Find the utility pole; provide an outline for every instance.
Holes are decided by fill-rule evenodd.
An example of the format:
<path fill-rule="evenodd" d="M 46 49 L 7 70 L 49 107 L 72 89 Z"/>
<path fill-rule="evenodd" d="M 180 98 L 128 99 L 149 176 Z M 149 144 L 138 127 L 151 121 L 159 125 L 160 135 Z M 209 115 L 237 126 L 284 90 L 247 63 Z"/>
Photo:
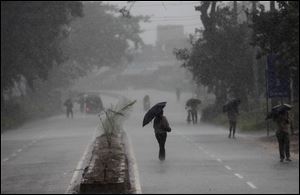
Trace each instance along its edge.
<path fill-rule="evenodd" d="M 254 91 L 255 105 L 259 107 L 260 107 L 259 97 L 258 82 L 258 69 L 257 60 L 256 58 L 258 49 L 257 46 L 254 46 L 252 52 L 252 66 L 254 82 Z M 252 14 L 254 15 L 256 12 L 256 6 L 258 2 L 259 1 L 252 1 Z M 256 125 L 258 122 L 258 116 L 256 113 Z M 251 22 L 253 22 L 253 17 L 252 20 Z M 256 110 L 259 111 L 261 110 Z M 253 31 L 252 33 L 254 33 Z M 253 35 L 254 37 L 254 34 Z"/>

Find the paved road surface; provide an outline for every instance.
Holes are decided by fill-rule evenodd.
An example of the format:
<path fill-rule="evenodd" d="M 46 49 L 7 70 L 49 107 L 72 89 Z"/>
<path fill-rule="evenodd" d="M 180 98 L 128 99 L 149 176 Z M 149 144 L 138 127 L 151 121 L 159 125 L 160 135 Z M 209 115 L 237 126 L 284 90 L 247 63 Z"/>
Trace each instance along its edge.
<path fill-rule="evenodd" d="M 225 129 L 203 124 L 193 126 L 186 124 L 185 119 L 184 100 L 190 97 L 189 94 L 183 94 L 181 101 L 177 104 L 175 94 L 157 91 L 125 91 L 122 95 L 138 100 L 133 113 L 124 127 L 131 139 L 137 161 L 141 187 L 143 193 L 299 193 L 299 164 L 298 160 L 288 163 L 278 163 L 278 157 L 258 145 L 246 136 L 237 135 L 237 140 L 227 139 L 227 133 Z M 94 116 L 75 115 L 75 119 L 67 119 L 63 116 L 58 116 L 26 124 L 21 128 L 6 132 L 1 135 L 1 193 L 64 193 L 68 187 L 76 167 L 93 135 L 98 124 L 98 118 Z M 166 146 L 167 157 L 163 163 L 158 160 L 158 145 L 153 134 L 152 123 L 142 129 L 142 119 L 144 115 L 142 108 L 142 99 L 147 92 L 150 96 L 151 102 L 168 101 L 165 111 L 173 130 L 168 136 Z M 104 104 L 109 105 L 111 104 L 103 98 Z"/>
<path fill-rule="evenodd" d="M 93 138 L 99 119 L 94 115 L 83 115 L 79 113 L 74 113 L 74 119 L 67 119 L 65 115 L 57 116 L 29 123 L 17 129 L 4 132 L 1 136 L 1 193 L 61 193 L 65 193 L 69 185 L 75 170 L 86 148 Z M 104 97 L 102 99 L 105 106 L 109 105 L 116 102 L 116 98 Z"/>
<path fill-rule="evenodd" d="M 290 163 L 280 163 L 278 157 L 263 148 L 251 139 L 244 135 L 237 135 L 237 139 L 227 139 L 227 129 L 225 129 L 203 124 L 197 125 L 187 125 L 185 121 L 184 101 L 190 97 L 188 94 L 184 94 L 181 101 L 177 103 L 174 94 L 156 91 L 141 91 L 137 92 L 126 92 L 125 95 L 137 99 L 138 103 L 135 108 L 135 111 L 125 125 L 125 128 L 131 138 L 137 161 L 142 193 L 254 193 L 299 193 L 299 162 L 296 160 Z M 167 117 L 172 128 L 172 132 L 168 134 L 166 145 L 166 159 L 163 163 L 158 160 L 158 144 L 155 139 L 152 124 L 142 128 L 142 121 L 144 114 L 142 107 L 142 98 L 146 93 L 150 95 L 152 103 L 168 100 L 164 113 Z"/>

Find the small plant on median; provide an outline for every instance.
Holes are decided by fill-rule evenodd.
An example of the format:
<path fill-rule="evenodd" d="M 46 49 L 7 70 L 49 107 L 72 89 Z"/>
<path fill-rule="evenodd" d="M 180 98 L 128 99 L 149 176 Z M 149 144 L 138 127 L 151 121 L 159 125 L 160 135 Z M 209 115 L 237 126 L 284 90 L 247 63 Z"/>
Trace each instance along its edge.
<path fill-rule="evenodd" d="M 136 103 L 136 100 L 132 101 L 126 100 L 128 99 L 123 98 L 115 107 L 111 106 L 112 107 L 108 109 L 99 114 L 99 116 L 101 124 L 99 127 L 103 129 L 104 133 L 105 136 L 109 147 L 111 147 L 112 137 L 117 135 L 121 131 L 122 127 L 122 122 L 128 117 L 133 105 Z"/>

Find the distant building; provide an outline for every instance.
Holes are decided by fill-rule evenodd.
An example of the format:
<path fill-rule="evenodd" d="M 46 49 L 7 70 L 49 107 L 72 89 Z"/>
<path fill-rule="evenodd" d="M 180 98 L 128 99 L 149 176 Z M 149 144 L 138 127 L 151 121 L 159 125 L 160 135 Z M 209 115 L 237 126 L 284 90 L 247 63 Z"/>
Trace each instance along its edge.
<path fill-rule="evenodd" d="M 187 38 L 184 34 L 184 26 L 182 25 L 158 25 L 157 28 L 157 36 L 156 47 L 160 50 L 167 53 L 168 54 L 172 54 L 174 48 L 183 48 L 187 43 Z"/>

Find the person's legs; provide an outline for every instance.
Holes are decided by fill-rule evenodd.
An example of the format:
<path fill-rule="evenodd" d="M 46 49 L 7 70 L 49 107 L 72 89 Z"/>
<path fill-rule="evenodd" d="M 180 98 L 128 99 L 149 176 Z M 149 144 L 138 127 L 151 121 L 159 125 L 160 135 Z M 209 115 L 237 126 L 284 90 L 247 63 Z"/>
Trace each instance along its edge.
<path fill-rule="evenodd" d="M 284 133 L 284 148 L 285 156 L 287 161 L 291 161 L 290 158 L 290 142 L 288 133 Z"/>
<path fill-rule="evenodd" d="M 229 121 L 229 133 L 228 138 L 231 138 L 232 125 L 232 121 Z"/>
<path fill-rule="evenodd" d="M 165 158 L 165 144 L 167 136 L 167 133 L 156 133 L 155 135 L 157 140 L 159 144 L 159 158 L 160 160 L 164 160 Z"/>
<path fill-rule="evenodd" d="M 279 147 L 280 161 L 282 162 L 284 158 L 284 142 L 283 137 L 281 132 L 277 132 L 276 135 L 278 141 Z"/>
<path fill-rule="evenodd" d="M 191 121 L 191 114 L 190 110 L 188 110 L 188 114 L 187 119 L 188 125 Z"/>
<path fill-rule="evenodd" d="M 232 121 L 232 130 L 233 136 L 231 137 L 235 138 L 236 125 L 236 121 Z"/>
<path fill-rule="evenodd" d="M 194 125 L 195 124 L 197 123 L 197 114 L 195 110 L 193 110 L 191 111 L 192 115 L 192 119 Z"/>
<path fill-rule="evenodd" d="M 195 123 L 197 123 L 197 117 L 198 119 L 197 114 L 197 110 L 194 111 L 195 119 Z"/>

